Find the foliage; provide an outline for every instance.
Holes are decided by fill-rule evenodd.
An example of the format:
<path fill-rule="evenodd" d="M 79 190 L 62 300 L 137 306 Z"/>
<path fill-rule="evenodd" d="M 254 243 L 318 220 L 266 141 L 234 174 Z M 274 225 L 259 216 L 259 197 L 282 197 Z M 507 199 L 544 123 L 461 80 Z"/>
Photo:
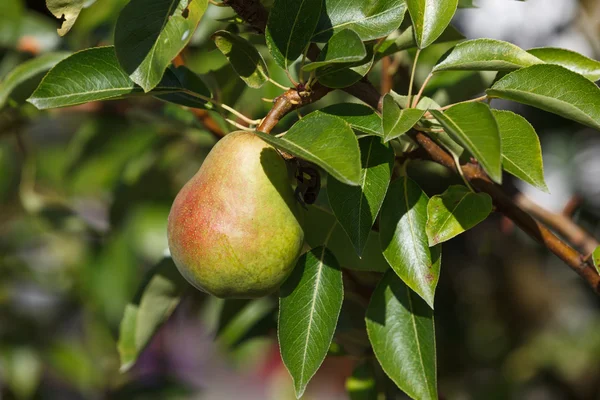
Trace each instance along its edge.
<path fill-rule="evenodd" d="M 434 310 L 437 284 L 442 278 L 442 245 L 486 220 L 494 211 L 493 198 L 467 183 L 445 182 L 442 189 L 433 191 L 412 170 L 418 163 L 409 156 L 418 147 L 414 133 L 424 133 L 458 163 L 473 165 L 487 178 L 501 185 L 504 172 L 546 192 L 541 146 L 535 130 L 527 119 L 512 112 L 492 108 L 491 99 L 506 99 L 543 110 L 600 131 L 600 62 L 571 51 L 554 48 L 522 49 L 511 43 L 489 39 L 466 40 L 450 23 L 458 7 L 469 7 L 472 2 L 453 0 L 301 0 L 275 0 L 266 11 L 259 2 L 247 1 L 245 7 L 257 7 L 269 17 L 259 22 L 199 0 L 135 0 L 113 7 L 98 21 L 92 15 L 105 5 L 76 0 L 46 0 L 50 12 L 63 20 L 61 46 L 37 47 L 34 55 L 25 57 L 16 50 L 6 50 L 0 70 L 6 71 L 0 84 L 1 121 L 19 136 L 19 124 L 55 115 L 42 110 L 76 106 L 103 111 L 86 118 L 64 155 L 58 148 L 37 160 L 28 154 L 18 193 L 24 209 L 44 224 L 13 226 L 9 232 L 32 238 L 58 224 L 68 231 L 73 254 L 90 261 L 82 277 L 73 278 L 66 269 L 64 279 L 83 297 L 91 297 L 82 313 L 101 326 L 91 333 L 119 351 L 121 371 L 131 370 L 185 296 L 203 298 L 178 275 L 169 257 L 162 259 L 166 243 L 160 233 L 172 198 L 220 136 L 241 125 L 287 155 L 292 168 L 301 160 L 320 172 L 324 182 L 315 204 L 304 204 L 305 252 L 279 292 L 277 331 L 281 357 L 294 382 L 295 395 L 300 398 L 326 358 L 340 345 L 342 355 L 357 351 L 364 364 L 359 365 L 345 385 L 352 398 L 375 398 L 391 382 L 414 399 L 438 399 L 438 386 Z M 218 343 L 231 349 L 253 335 L 269 335 L 274 325 L 274 300 L 219 301 Z M 335 88 L 353 94 L 354 88 L 378 77 L 376 69 L 383 58 L 400 55 L 409 59 L 411 84 L 406 94 L 386 93 L 378 109 L 330 94 Z M 39 357 L 30 348 L 2 352 L 16 396 L 28 399 L 40 377 Z M 439 104 L 428 96 L 453 87 L 453 79 L 482 71 L 500 72 L 481 97 Z M 73 205 L 54 201 L 52 191 L 92 198 L 110 194 L 110 234 Z M 79 360 L 78 374 L 67 372 L 82 387 L 101 387 L 108 378 L 91 358 Z M 61 360 L 84 344 L 51 343 L 48 359 L 64 371 L 75 367 Z M 21 30 L 0 26 L 0 44 L 16 44 Z M 351 332 L 355 347 L 344 342 L 348 315 L 358 314 L 359 327 Z M 435 58 L 418 88 L 411 87 L 417 71 L 428 58 Z M 11 0 L 2 6 L 23 21 L 23 8 L 18 0 Z M 31 181 L 36 173 L 54 190 L 39 194 Z M 75 238 L 80 235 L 95 238 L 104 246 L 86 248 Z M 298 100 L 281 113 L 278 106 L 291 91 Z M 19 368 L 31 368 L 35 382 L 19 381 Z M 95 35 L 114 27 L 114 37 L 99 41 Z M 120 320 L 118 345 L 108 339 Z M 590 257 L 600 272 L 599 247 Z M 222 1 L 237 11 L 245 2 Z M 264 128 L 265 121 L 278 123 L 276 132 Z M 0 162 L 12 154 L 0 147 Z M 69 254 L 61 254 L 61 262 L 68 266 Z M 303 106 L 302 115 L 286 114 Z M 0 181 L 0 193 L 12 184 Z M 356 345 L 365 333 L 368 344 Z M 276 105 L 258 101 L 273 98 Z M 89 317 L 96 308 L 101 316 Z"/>

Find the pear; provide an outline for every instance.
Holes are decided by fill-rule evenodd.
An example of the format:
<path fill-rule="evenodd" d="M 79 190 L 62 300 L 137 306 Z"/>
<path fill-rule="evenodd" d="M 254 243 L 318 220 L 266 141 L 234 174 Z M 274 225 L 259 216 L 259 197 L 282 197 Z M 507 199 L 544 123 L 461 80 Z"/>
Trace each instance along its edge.
<path fill-rule="evenodd" d="M 303 246 L 304 234 L 302 227 L 302 208 L 297 201 L 291 186 L 285 161 L 275 149 L 254 134 L 238 130 L 227 135 L 216 144 L 206 158 L 198 172 L 188 181 L 175 198 L 168 219 L 168 240 L 172 257 L 180 273 L 196 288 L 221 298 L 254 298 L 264 296 L 277 290 L 293 269 Z"/>

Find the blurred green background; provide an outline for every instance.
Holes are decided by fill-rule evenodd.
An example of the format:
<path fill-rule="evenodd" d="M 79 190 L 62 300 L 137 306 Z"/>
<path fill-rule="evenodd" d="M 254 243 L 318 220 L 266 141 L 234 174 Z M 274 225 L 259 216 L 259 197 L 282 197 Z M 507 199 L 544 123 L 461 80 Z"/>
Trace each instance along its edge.
<path fill-rule="evenodd" d="M 42 77 L 14 90 L 9 102 L 0 111 L 0 399 L 293 399 L 292 383 L 279 358 L 275 335 L 276 297 L 249 301 L 220 301 L 190 290 L 170 320 L 157 334 L 134 367 L 120 374 L 117 347 L 119 324 L 127 303 L 134 297 L 146 274 L 167 252 L 166 220 L 174 195 L 195 172 L 220 135 L 232 129 L 216 111 L 198 113 L 152 99 L 123 100 L 41 112 L 23 101 Z M 498 216 L 492 218 L 444 246 L 444 260 L 435 309 L 440 392 L 446 399 L 600 399 L 600 303 L 569 268 Z M 551 45 L 571 48 L 596 59 L 600 56 L 600 2 L 567 0 L 514 2 L 509 0 L 481 0 L 480 8 L 460 11 L 455 25 L 469 37 L 491 37 L 512 41 L 524 47 Z M 600 230 L 600 134 L 525 106 L 514 109 L 528 118 L 540 133 L 551 196 L 526 186 L 520 187 L 531 199 L 557 212 L 575 195 L 580 200 L 574 218 L 598 238 Z M 43 0 L 0 0 L 0 84 L 22 62 L 48 52 L 68 52 L 111 43 L 115 19 L 127 0 L 100 0 L 84 9 L 71 32 L 61 39 L 55 29 L 61 24 L 46 11 Z M 244 29 L 228 22 L 232 10 L 210 6 L 183 58 L 187 66 L 202 76 L 220 100 L 255 118 L 264 117 L 271 104 L 266 102 L 282 92 L 270 84 L 258 90 L 247 89 L 208 38 L 216 29 Z M 335 348 L 307 390 L 306 399 L 345 399 L 344 383 L 358 361 L 350 355 L 336 356 Z M 429 85 L 427 94 L 443 104 L 477 94 L 495 78 L 492 74 L 444 73 Z M 343 347 L 364 346 L 359 307 L 348 306 L 335 341 Z M 440 191 L 450 180 L 447 171 L 425 162 L 414 162 L 408 171 L 428 192 Z M 406 94 L 411 54 L 405 52 L 393 57 L 394 90 Z M 437 46 L 424 52 L 417 78 L 418 86 L 447 47 Z M 347 98 L 336 92 L 311 107 L 315 109 Z M 285 84 L 285 74 L 273 66 L 273 78 Z M 370 76 L 377 85 L 382 71 L 379 65 Z M 267 54 L 259 35 L 247 35 Z M 278 129 L 282 130 L 298 117 L 288 116 Z M 515 107 L 499 101 L 494 107 Z M 390 398 L 403 398 L 401 394 L 391 391 Z M 346 305 L 355 301 L 347 295 Z"/>

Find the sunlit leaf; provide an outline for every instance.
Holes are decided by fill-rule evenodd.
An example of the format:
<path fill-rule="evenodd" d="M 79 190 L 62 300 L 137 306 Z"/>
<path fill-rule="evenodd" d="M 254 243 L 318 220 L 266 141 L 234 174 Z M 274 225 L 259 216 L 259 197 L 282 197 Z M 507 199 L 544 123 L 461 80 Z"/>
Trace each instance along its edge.
<path fill-rule="evenodd" d="M 247 40 L 239 36 L 226 31 L 218 31 L 212 35 L 212 37 L 217 47 L 227 58 L 238 75 L 245 81 L 247 85 L 253 88 L 260 88 L 269 78 L 267 66 L 261 55 L 255 47 Z"/>
<path fill-rule="evenodd" d="M 433 43 L 444 31 L 450 23 L 457 9 L 458 0 L 405 0 L 414 26 L 417 46 L 422 49 Z"/>

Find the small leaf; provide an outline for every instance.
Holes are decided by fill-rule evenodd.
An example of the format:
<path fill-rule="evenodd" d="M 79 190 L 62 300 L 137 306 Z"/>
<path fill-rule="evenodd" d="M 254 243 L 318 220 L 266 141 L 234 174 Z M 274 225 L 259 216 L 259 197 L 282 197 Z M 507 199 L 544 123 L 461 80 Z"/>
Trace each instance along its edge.
<path fill-rule="evenodd" d="M 436 110 L 431 110 L 432 115 L 440 122 L 446 131 L 450 134 L 478 160 L 490 177 L 497 183 L 501 183 L 502 177 L 501 140 L 498 125 L 488 105 L 481 103 L 462 103 L 454 106 L 443 112 Z"/>
<path fill-rule="evenodd" d="M 189 42 L 208 5 L 208 0 L 131 0 L 122 10 L 117 21 L 115 29 L 115 46 L 117 57 L 121 65 L 133 81 L 139 85 L 147 92 L 157 86 L 161 80 L 166 69 L 173 60 Z"/>
<path fill-rule="evenodd" d="M 47 7 L 54 16 L 59 19 L 64 19 L 61 28 L 57 29 L 60 36 L 63 36 L 67 34 L 74 24 L 85 4 L 85 0 L 46 0 Z"/>
<path fill-rule="evenodd" d="M 21 64 L 11 71 L 0 84 L 0 108 L 4 107 L 9 98 L 12 98 L 19 103 L 27 99 L 32 93 L 48 70 L 62 60 L 70 54 L 66 52 L 57 52 L 55 53 L 48 53 L 27 61 Z"/>
<path fill-rule="evenodd" d="M 363 41 L 367 41 L 387 36 L 401 25 L 406 9 L 406 5 L 403 0 L 324 0 L 324 6 L 312 41 L 325 42 L 333 35 L 343 29 L 351 29 L 356 32 Z"/>
<path fill-rule="evenodd" d="M 261 55 L 255 47 L 247 40 L 239 36 L 226 31 L 220 30 L 211 36 L 214 41 L 216 46 L 227 58 L 236 72 L 244 81 L 249 86 L 253 88 L 260 88 L 269 78 L 267 66 Z"/>
<path fill-rule="evenodd" d="M 437 400 L 436 350 L 433 312 L 422 299 L 417 296 L 392 271 L 388 271 L 376 288 L 373 294 L 366 313 L 366 322 L 368 335 L 376 357 L 385 372 L 395 384 L 411 398 L 421 400 Z"/>
<path fill-rule="evenodd" d="M 415 182 L 406 177 L 402 177 L 392 183 L 389 188 L 381 210 L 380 227 L 380 241 L 384 256 L 397 275 L 413 290 L 418 294 L 433 308 L 435 291 L 439 277 L 441 261 L 441 246 L 429 248 L 426 231 L 428 197 Z"/>
<path fill-rule="evenodd" d="M 291 128 L 283 137 L 279 138 L 257 131 L 256 134 L 271 145 L 318 165 L 341 182 L 352 185 L 359 185 L 361 176 L 360 152 L 357 139 L 349 125 L 340 118 L 317 111 L 309 114 L 294 124 Z"/>
<path fill-rule="evenodd" d="M 385 40 L 377 47 L 376 60 L 378 60 L 383 57 L 391 55 L 401 51 L 417 47 L 413 25 L 406 29 L 396 38 L 389 38 Z M 451 25 L 449 25 L 439 37 L 431 44 L 433 45 L 445 43 L 457 42 L 465 39 L 464 35 Z"/>
<path fill-rule="evenodd" d="M 311 71 L 324 66 L 332 64 L 347 63 L 353 63 L 363 60 L 367 54 L 364 44 L 356 33 L 349 29 L 345 29 L 332 36 L 320 53 L 316 61 L 303 66 L 303 70 L 307 71 Z"/>
<path fill-rule="evenodd" d="M 599 274 L 600 274 L 600 246 L 596 248 L 592 254 L 592 261 L 595 267 Z"/>
<path fill-rule="evenodd" d="M 362 104 L 354 103 L 339 103 L 331 105 L 319 110 L 324 113 L 336 116 L 350 124 L 351 128 L 357 131 L 363 132 L 369 135 L 382 136 L 382 122 L 381 118 L 373 108 Z"/>
<path fill-rule="evenodd" d="M 354 63 L 348 63 L 332 64 L 322 67 L 316 69 L 316 76 L 319 82 L 325 86 L 332 88 L 342 88 L 350 86 L 362 79 L 370 70 L 374 61 L 373 44 L 366 45 L 367 54 L 362 60 Z"/>
<path fill-rule="evenodd" d="M 600 80 L 600 61 L 591 59 L 574 51 L 564 49 L 547 47 L 545 48 L 537 48 L 528 50 L 529 53 L 549 64 L 554 64 L 562 66 L 572 71 L 584 76 L 588 79 L 594 82 Z"/>
<path fill-rule="evenodd" d="M 542 109 L 591 127 L 600 130 L 600 88 L 582 76 L 558 65 L 549 65 L 536 65 L 515 71 L 507 75 L 495 83 L 487 92 L 488 96 L 506 99 L 515 101 Z"/>
<path fill-rule="evenodd" d="M 422 118 L 426 111 L 427 110 L 409 108 L 401 110 L 399 106 L 391 95 L 387 94 L 384 98 L 383 102 L 382 123 L 384 142 L 387 142 L 402 135 L 415 126 L 418 121 Z"/>
<path fill-rule="evenodd" d="M 121 323 L 118 347 L 121 358 L 121 372 L 127 371 L 133 366 L 142 350 L 146 347 L 157 330 L 168 318 L 179 303 L 182 293 L 189 286 L 183 277 L 178 272 L 171 258 L 165 258 L 149 272 L 144 288 L 140 292 L 139 299 L 127 305 L 124 316 Z"/>
<path fill-rule="evenodd" d="M 297 398 L 301 397 L 308 383 L 320 366 L 325 358 L 333 337 L 343 302 L 343 290 L 342 273 L 334 256 L 324 247 L 318 247 L 301 256 L 295 268 L 280 290 L 280 303 L 278 325 L 278 336 L 282 359 L 285 365 L 293 379 Z"/>
<path fill-rule="evenodd" d="M 427 208 L 427 212 L 428 216 L 426 229 L 429 243 L 431 247 L 450 239 L 473 227 L 487 218 L 492 210 L 492 199 L 487 193 L 474 193 L 466 187 L 462 185 L 452 185 L 443 194 L 434 196 L 429 201 Z"/>
<path fill-rule="evenodd" d="M 406 0 L 408 8 L 413 24 L 415 31 L 415 36 L 417 45 L 421 50 L 433 43 L 444 31 L 450 23 L 457 9 L 458 0 Z"/>
<path fill-rule="evenodd" d="M 355 367 L 351 376 L 346 379 L 345 387 L 350 400 L 372 400 L 377 399 L 377 394 L 378 394 L 375 376 L 370 364 L 366 360 Z"/>
<path fill-rule="evenodd" d="M 510 111 L 492 110 L 498 125 L 501 137 L 502 147 L 503 166 L 504 170 L 543 191 L 548 192 L 548 188 L 545 182 L 540 141 L 534 129 L 528 121 L 523 117 Z"/>
<path fill-rule="evenodd" d="M 356 252 L 360 256 L 366 244 L 369 234 L 381 207 L 390 182 L 394 159 L 394 152 L 390 147 L 381 143 L 381 139 L 370 136 L 359 140 L 362 163 L 360 186 L 352 186 L 341 183 L 334 179 L 328 181 L 328 192 L 329 201 L 334 213 L 350 239 Z"/>
<path fill-rule="evenodd" d="M 543 61 L 525 51 L 512 43 L 491 39 L 476 39 L 463 42 L 456 45 L 446 57 L 433 68 L 433 72 L 448 70 L 502 71 L 510 71 L 537 64 L 542 64 Z"/>
<path fill-rule="evenodd" d="M 284 69 L 288 70 L 290 65 L 302 54 L 309 43 L 317 24 L 321 12 L 322 0 L 299 0 L 291 2 L 287 0 L 276 0 L 270 12 L 267 24 L 265 35 L 267 46 L 276 63 Z"/>
<path fill-rule="evenodd" d="M 342 267 L 359 271 L 384 272 L 388 270 L 389 266 L 382 254 L 378 232 L 370 231 L 366 244 L 363 250 L 362 257 L 358 257 L 356 252 L 347 250 L 353 246 L 345 232 L 332 213 L 316 206 L 310 205 L 305 215 L 304 225 L 305 239 L 308 245 L 312 247 L 317 247 L 326 244 L 328 248 L 334 255 Z"/>
<path fill-rule="evenodd" d="M 48 72 L 38 87 L 28 100 L 39 109 L 44 109 L 77 105 L 93 101 L 116 99 L 138 94 L 143 92 L 142 88 L 136 85 L 120 67 L 112 46 L 89 49 L 76 53 L 60 62 Z M 165 94 L 180 91 L 193 92 L 197 89 L 202 88 L 200 94 L 210 94 L 197 76 L 191 78 L 192 73 L 184 67 L 179 68 L 167 71 L 162 81 L 153 91 L 153 95 Z M 187 105 L 199 107 L 206 102 L 187 93 L 181 93 L 179 97 L 162 97 L 170 101 L 181 102 Z M 181 86 L 186 82 L 192 86 L 188 88 Z M 78 80 L 72 80 L 73 75 L 78 75 Z"/>

